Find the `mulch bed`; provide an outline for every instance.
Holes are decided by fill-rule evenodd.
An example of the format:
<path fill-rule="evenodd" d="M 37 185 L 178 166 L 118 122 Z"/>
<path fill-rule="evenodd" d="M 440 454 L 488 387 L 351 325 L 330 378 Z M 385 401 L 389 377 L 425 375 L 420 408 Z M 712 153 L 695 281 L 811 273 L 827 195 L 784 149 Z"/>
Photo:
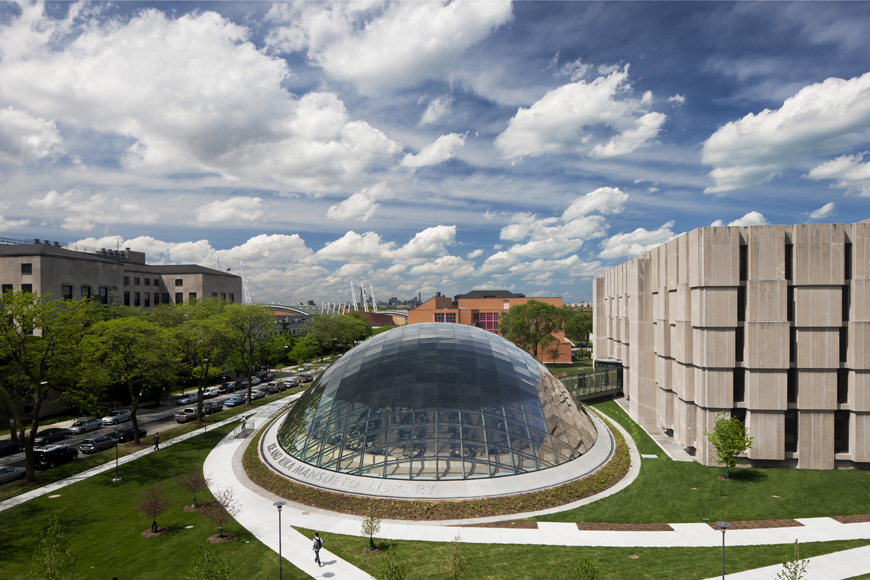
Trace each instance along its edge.
<path fill-rule="evenodd" d="M 538 521 L 498 521 L 500 522 L 495 522 L 463 525 L 458 527 L 492 528 L 519 529 L 538 529 Z"/>
<path fill-rule="evenodd" d="M 793 519 L 771 519 L 767 520 L 755 520 L 731 522 L 729 530 L 746 529 L 779 528 L 790 527 L 801 527 L 804 525 Z M 707 522 L 705 523 L 718 532 L 721 528 L 714 522 Z"/>
<path fill-rule="evenodd" d="M 220 537 L 216 534 L 208 537 L 208 541 L 213 544 L 218 543 L 222 543 L 231 541 L 235 539 L 235 535 L 230 533 L 224 533 L 222 537 Z"/>
<path fill-rule="evenodd" d="M 193 508 L 191 504 L 185 504 L 182 510 L 189 513 L 194 512 L 199 512 L 203 506 L 203 504 L 199 504 L 197 508 Z"/>
<path fill-rule="evenodd" d="M 618 523 L 596 522 L 576 522 L 577 528 L 582 531 L 674 531 L 670 525 L 662 523 Z"/>
<path fill-rule="evenodd" d="M 157 537 L 162 535 L 168 531 L 168 528 L 164 527 L 158 527 L 158 531 L 156 533 L 152 532 L 150 528 L 142 532 L 141 535 L 143 537 Z"/>
<path fill-rule="evenodd" d="M 380 548 L 375 548 L 375 550 L 371 551 L 370 551 L 368 547 L 364 547 L 362 551 L 365 554 L 375 554 L 380 552 L 381 551 Z"/>
<path fill-rule="evenodd" d="M 859 514 L 861 515 L 839 516 L 834 516 L 832 519 L 844 524 L 855 523 L 859 523 L 870 522 L 870 514 Z"/>

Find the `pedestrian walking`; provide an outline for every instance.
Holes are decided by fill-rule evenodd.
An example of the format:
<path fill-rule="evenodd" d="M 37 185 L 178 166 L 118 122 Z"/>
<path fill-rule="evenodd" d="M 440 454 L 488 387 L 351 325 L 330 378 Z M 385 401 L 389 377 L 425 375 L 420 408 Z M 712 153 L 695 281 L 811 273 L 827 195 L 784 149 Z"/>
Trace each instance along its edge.
<path fill-rule="evenodd" d="M 313 542 L 313 550 L 315 553 L 315 561 L 320 568 L 322 565 L 319 556 L 319 552 L 323 544 L 323 540 L 319 537 L 319 533 L 316 532 Z"/>
<path fill-rule="evenodd" d="M 244 432 L 245 432 L 246 428 L 246 417 L 243 416 L 241 420 L 241 431 Z"/>
<path fill-rule="evenodd" d="M 159 436 L 159 432 L 155 432 L 155 434 L 153 437 L 154 450 L 159 450 L 159 440 L 160 440 Z"/>

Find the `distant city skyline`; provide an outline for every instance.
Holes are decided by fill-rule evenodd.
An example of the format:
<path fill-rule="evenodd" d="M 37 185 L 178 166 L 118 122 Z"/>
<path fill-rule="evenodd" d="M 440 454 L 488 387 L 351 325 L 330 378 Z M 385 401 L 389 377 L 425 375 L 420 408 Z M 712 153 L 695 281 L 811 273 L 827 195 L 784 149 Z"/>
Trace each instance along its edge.
<path fill-rule="evenodd" d="M 593 276 L 688 230 L 713 224 L 732 225 L 855 222 L 870 217 L 870 57 L 866 50 L 870 3 L 568 2 L 457 2 L 446 3 L 181 2 L 0 4 L 0 229 L 4 237 L 49 239 L 97 247 L 132 247 L 154 263 L 245 264 L 250 274 L 302 300 L 348 301 L 350 282 L 372 284 L 380 301 L 496 288 L 576 302 L 590 299 Z"/>

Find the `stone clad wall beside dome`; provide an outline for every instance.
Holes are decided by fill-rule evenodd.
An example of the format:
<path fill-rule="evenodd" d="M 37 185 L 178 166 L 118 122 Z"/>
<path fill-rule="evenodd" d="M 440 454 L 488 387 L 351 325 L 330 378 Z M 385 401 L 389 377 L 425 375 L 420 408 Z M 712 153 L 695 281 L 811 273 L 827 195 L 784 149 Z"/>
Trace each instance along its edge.
<path fill-rule="evenodd" d="M 497 477 L 535 471 L 563 464 L 588 451 L 597 439 L 597 431 L 586 413 L 577 407 L 562 384 L 533 357 L 497 335 L 473 327 L 444 323 L 427 323 L 398 328 L 369 339 L 324 372 L 297 403 L 278 430 L 278 443 L 287 453 L 311 465 L 341 473 L 395 479 L 449 480 Z"/>

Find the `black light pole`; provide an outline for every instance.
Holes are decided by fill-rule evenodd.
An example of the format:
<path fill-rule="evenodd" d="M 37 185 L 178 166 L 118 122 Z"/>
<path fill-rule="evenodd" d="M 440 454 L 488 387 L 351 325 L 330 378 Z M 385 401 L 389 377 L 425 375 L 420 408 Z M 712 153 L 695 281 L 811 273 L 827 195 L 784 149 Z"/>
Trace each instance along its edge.
<path fill-rule="evenodd" d="M 730 522 L 718 521 L 716 523 L 720 528 L 722 532 L 722 576 L 723 580 L 725 579 L 725 532 L 727 528 L 731 526 Z"/>
<path fill-rule="evenodd" d="M 272 504 L 278 509 L 279 521 L 279 580 L 282 580 L 282 550 L 281 527 L 281 515 L 282 507 L 287 503 L 283 501 L 279 501 Z"/>
<path fill-rule="evenodd" d="M 113 479 L 113 482 L 116 482 L 121 481 L 119 474 L 118 451 L 118 443 L 116 439 L 115 443 L 116 455 L 116 475 Z"/>

